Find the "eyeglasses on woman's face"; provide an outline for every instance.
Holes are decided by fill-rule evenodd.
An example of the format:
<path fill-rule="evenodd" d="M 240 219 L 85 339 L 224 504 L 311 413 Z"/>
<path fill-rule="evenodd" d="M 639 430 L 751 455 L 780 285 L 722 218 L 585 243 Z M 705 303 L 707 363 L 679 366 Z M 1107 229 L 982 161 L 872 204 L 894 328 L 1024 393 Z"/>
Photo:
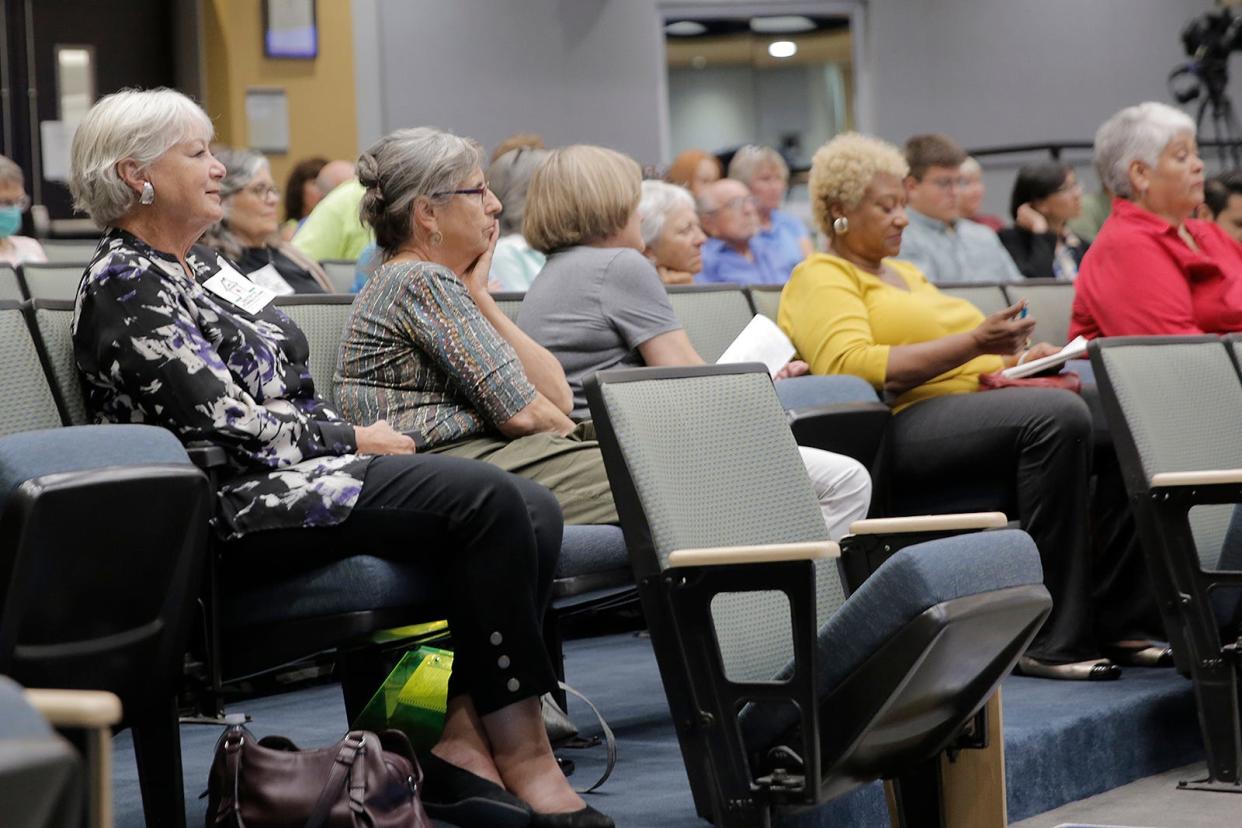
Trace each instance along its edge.
<path fill-rule="evenodd" d="M 484 183 L 478 187 L 458 189 L 433 193 L 431 197 L 441 197 L 453 195 L 478 196 L 481 207 L 489 190 L 489 184 L 485 180 Z"/>
<path fill-rule="evenodd" d="M 23 213 L 31 204 L 30 199 L 26 194 L 16 198 L 0 199 L 0 209 L 10 209 L 15 208 Z"/>
<path fill-rule="evenodd" d="M 273 199 L 278 201 L 281 196 L 281 190 L 273 184 L 264 182 L 258 182 L 242 188 L 243 191 L 260 200 Z"/>

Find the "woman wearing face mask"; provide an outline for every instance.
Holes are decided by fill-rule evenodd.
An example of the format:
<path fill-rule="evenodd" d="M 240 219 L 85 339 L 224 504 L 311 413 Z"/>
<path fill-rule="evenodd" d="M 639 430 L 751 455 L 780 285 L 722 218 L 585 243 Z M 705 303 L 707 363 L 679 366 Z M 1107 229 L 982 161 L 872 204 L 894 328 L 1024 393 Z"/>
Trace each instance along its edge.
<path fill-rule="evenodd" d="M 29 206 L 30 202 L 24 187 L 24 176 L 20 167 L 7 157 L 0 156 L 0 263 L 14 265 L 47 262 L 46 255 L 38 240 L 16 234 L 21 227 L 23 213 Z"/>
<path fill-rule="evenodd" d="M 321 267 L 279 236 L 279 216 L 280 190 L 275 186 L 268 162 L 262 154 L 254 150 L 217 147 L 213 153 L 227 170 L 219 188 L 225 215 L 203 235 L 199 242 L 233 261 L 252 280 L 280 295 L 300 293 L 335 293 Z"/>

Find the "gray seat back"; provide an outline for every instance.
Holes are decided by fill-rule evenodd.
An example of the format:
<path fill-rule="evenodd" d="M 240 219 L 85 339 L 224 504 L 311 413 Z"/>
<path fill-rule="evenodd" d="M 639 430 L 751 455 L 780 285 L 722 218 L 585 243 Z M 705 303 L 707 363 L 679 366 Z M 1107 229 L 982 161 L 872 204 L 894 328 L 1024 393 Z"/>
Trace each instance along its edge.
<path fill-rule="evenodd" d="M 322 260 L 320 264 L 328 278 L 338 293 L 351 293 L 356 276 L 357 262 L 353 260 L 341 259 L 339 260 Z"/>
<path fill-rule="evenodd" d="M 0 301 L 21 302 L 28 298 L 16 269 L 9 265 L 0 265 Z"/>
<path fill-rule="evenodd" d="M 753 317 L 754 313 L 743 289 L 736 285 L 670 286 L 668 290 L 670 301 L 692 344 L 703 360 L 709 363 L 715 362 Z"/>
<path fill-rule="evenodd" d="M 66 263 L 50 264 L 27 264 L 22 266 L 23 276 L 30 298 L 66 301 L 73 301 L 87 266 L 86 263 Z"/>
<path fill-rule="evenodd" d="M 1074 282 L 1059 280 L 1028 279 L 1022 282 L 1007 284 L 1004 289 L 1010 305 L 1024 298 L 1028 301 L 1029 314 L 1036 320 L 1036 326 L 1032 335 L 1033 342 L 1046 342 L 1059 346 L 1067 344 L 1074 294 Z"/>
<path fill-rule="evenodd" d="M 827 531 L 806 471 L 767 372 L 737 371 L 743 366 L 712 366 L 695 369 L 642 369 L 603 372 L 597 377 L 604 414 L 591 404 L 596 421 L 605 415 L 650 534 L 650 552 L 635 545 L 625 525 L 636 575 L 664 569 L 670 553 L 678 549 L 827 540 Z M 712 602 L 713 619 L 725 670 L 733 681 L 770 679 L 793 656 L 789 600 L 779 591 L 719 594 Z M 817 614 L 821 624 L 845 601 L 834 561 L 817 564 Z M 626 375 L 652 378 L 617 382 Z M 633 560 L 646 553 L 655 559 Z"/>
<path fill-rule="evenodd" d="M 58 264 L 78 264 L 83 270 L 93 257 L 99 241 L 97 238 L 90 240 L 43 240 L 41 243 L 49 263 Z"/>
<path fill-rule="evenodd" d="M 0 302 L 0 385 L 5 390 L 0 396 L 0 435 L 33 430 L 60 427 L 62 422 L 56 399 L 45 375 L 35 340 L 20 305 L 9 302 Z"/>
<path fill-rule="evenodd" d="M 33 304 L 33 317 L 44 351 L 43 355 L 64 408 L 69 425 L 82 425 L 90 422 L 73 348 L 72 333 L 73 303 L 49 300 L 36 300 Z"/>
<path fill-rule="evenodd" d="M 524 292 L 500 292 L 491 294 L 500 309 L 508 318 L 516 323 L 521 304 L 524 298 Z"/>
<path fill-rule="evenodd" d="M 961 283 L 941 283 L 936 285 L 942 292 L 968 301 L 975 305 L 984 315 L 990 315 L 999 311 L 1011 304 L 1008 300 L 1003 287 L 999 284 Z"/>
<path fill-rule="evenodd" d="M 776 322 L 783 286 L 767 285 L 751 285 L 747 290 L 755 313 L 763 315 Z"/>
<path fill-rule="evenodd" d="M 333 378 L 340 347 L 352 309 L 353 294 L 320 295 L 306 294 L 278 298 L 276 302 L 284 313 L 290 317 L 303 331 L 309 343 L 309 357 L 308 364 L 317 393 L 326 400 L 332 401 Z"/>
<path fill-rule="evenodd" d="M 1123 427 L 1132 440 L 1141 469 L 1141 479 L 1127 474 L 1127 484 L 1132 493 L 1145 491 L 1153 475 L 1164 472 L 1233 469 L 1242 468 L 1242 384 L 1224 343 L 1214 338 L 1119 338 L 1093 343 L 1093 363 L 1102 394 L 1113 395 L 1125 421 Z M 1234 506 L 1224 504 L 1197 506 L 1190 511 L 1190 521 L 1201 565 L 1205 569 L 1216 569 Z"/>

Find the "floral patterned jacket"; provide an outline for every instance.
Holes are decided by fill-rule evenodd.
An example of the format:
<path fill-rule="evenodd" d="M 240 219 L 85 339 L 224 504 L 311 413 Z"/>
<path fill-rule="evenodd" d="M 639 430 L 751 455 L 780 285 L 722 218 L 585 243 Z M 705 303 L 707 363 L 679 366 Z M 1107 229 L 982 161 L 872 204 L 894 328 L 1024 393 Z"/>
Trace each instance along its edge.
<path fill-rule="evenodd" d="M 256 530 L 331 525 L 345 520 L 357 499 L 370 458 L 357 455 L 354 431 L 316 395 L 307 364 L 309 347 L 303 332 L 271 303 L 253 315 L 208 291 L 203 286 L 227 261 L 206 247 L 195 247 L 187 260 L 194 274 L 187 274 L 174 256 L 154 249 L 124 230 L 111 229 L 104 235 L 78 289 L 73 324 L 74 349 L 89 407 L 97 422 L 146 423 L 170 428 L 185 444 L 203 440 L 225 449 L 231 463 L 218 490 L 216 527 L 225 537 L 238 537 Z"/>

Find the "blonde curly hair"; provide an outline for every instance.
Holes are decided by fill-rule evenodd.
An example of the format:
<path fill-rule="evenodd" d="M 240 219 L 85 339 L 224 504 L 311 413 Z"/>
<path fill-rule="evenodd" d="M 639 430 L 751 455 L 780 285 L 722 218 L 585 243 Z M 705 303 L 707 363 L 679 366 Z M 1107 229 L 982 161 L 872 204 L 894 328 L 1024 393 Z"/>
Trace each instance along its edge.
<path fill-rule="evenodd" d="M 894 145 L 879 139 L 851 132 L 838 135 L 818 149 L 813 157 L 808 186 L 813 219 L 826 235 L 832 236 L 832 217 L 830 209 L 834 204 L 848 211 L 858 205 L 866 189 L 877 174 L 886 173 L 901 179 L 908 174 L 909 168 L 903 155 Z"/>

